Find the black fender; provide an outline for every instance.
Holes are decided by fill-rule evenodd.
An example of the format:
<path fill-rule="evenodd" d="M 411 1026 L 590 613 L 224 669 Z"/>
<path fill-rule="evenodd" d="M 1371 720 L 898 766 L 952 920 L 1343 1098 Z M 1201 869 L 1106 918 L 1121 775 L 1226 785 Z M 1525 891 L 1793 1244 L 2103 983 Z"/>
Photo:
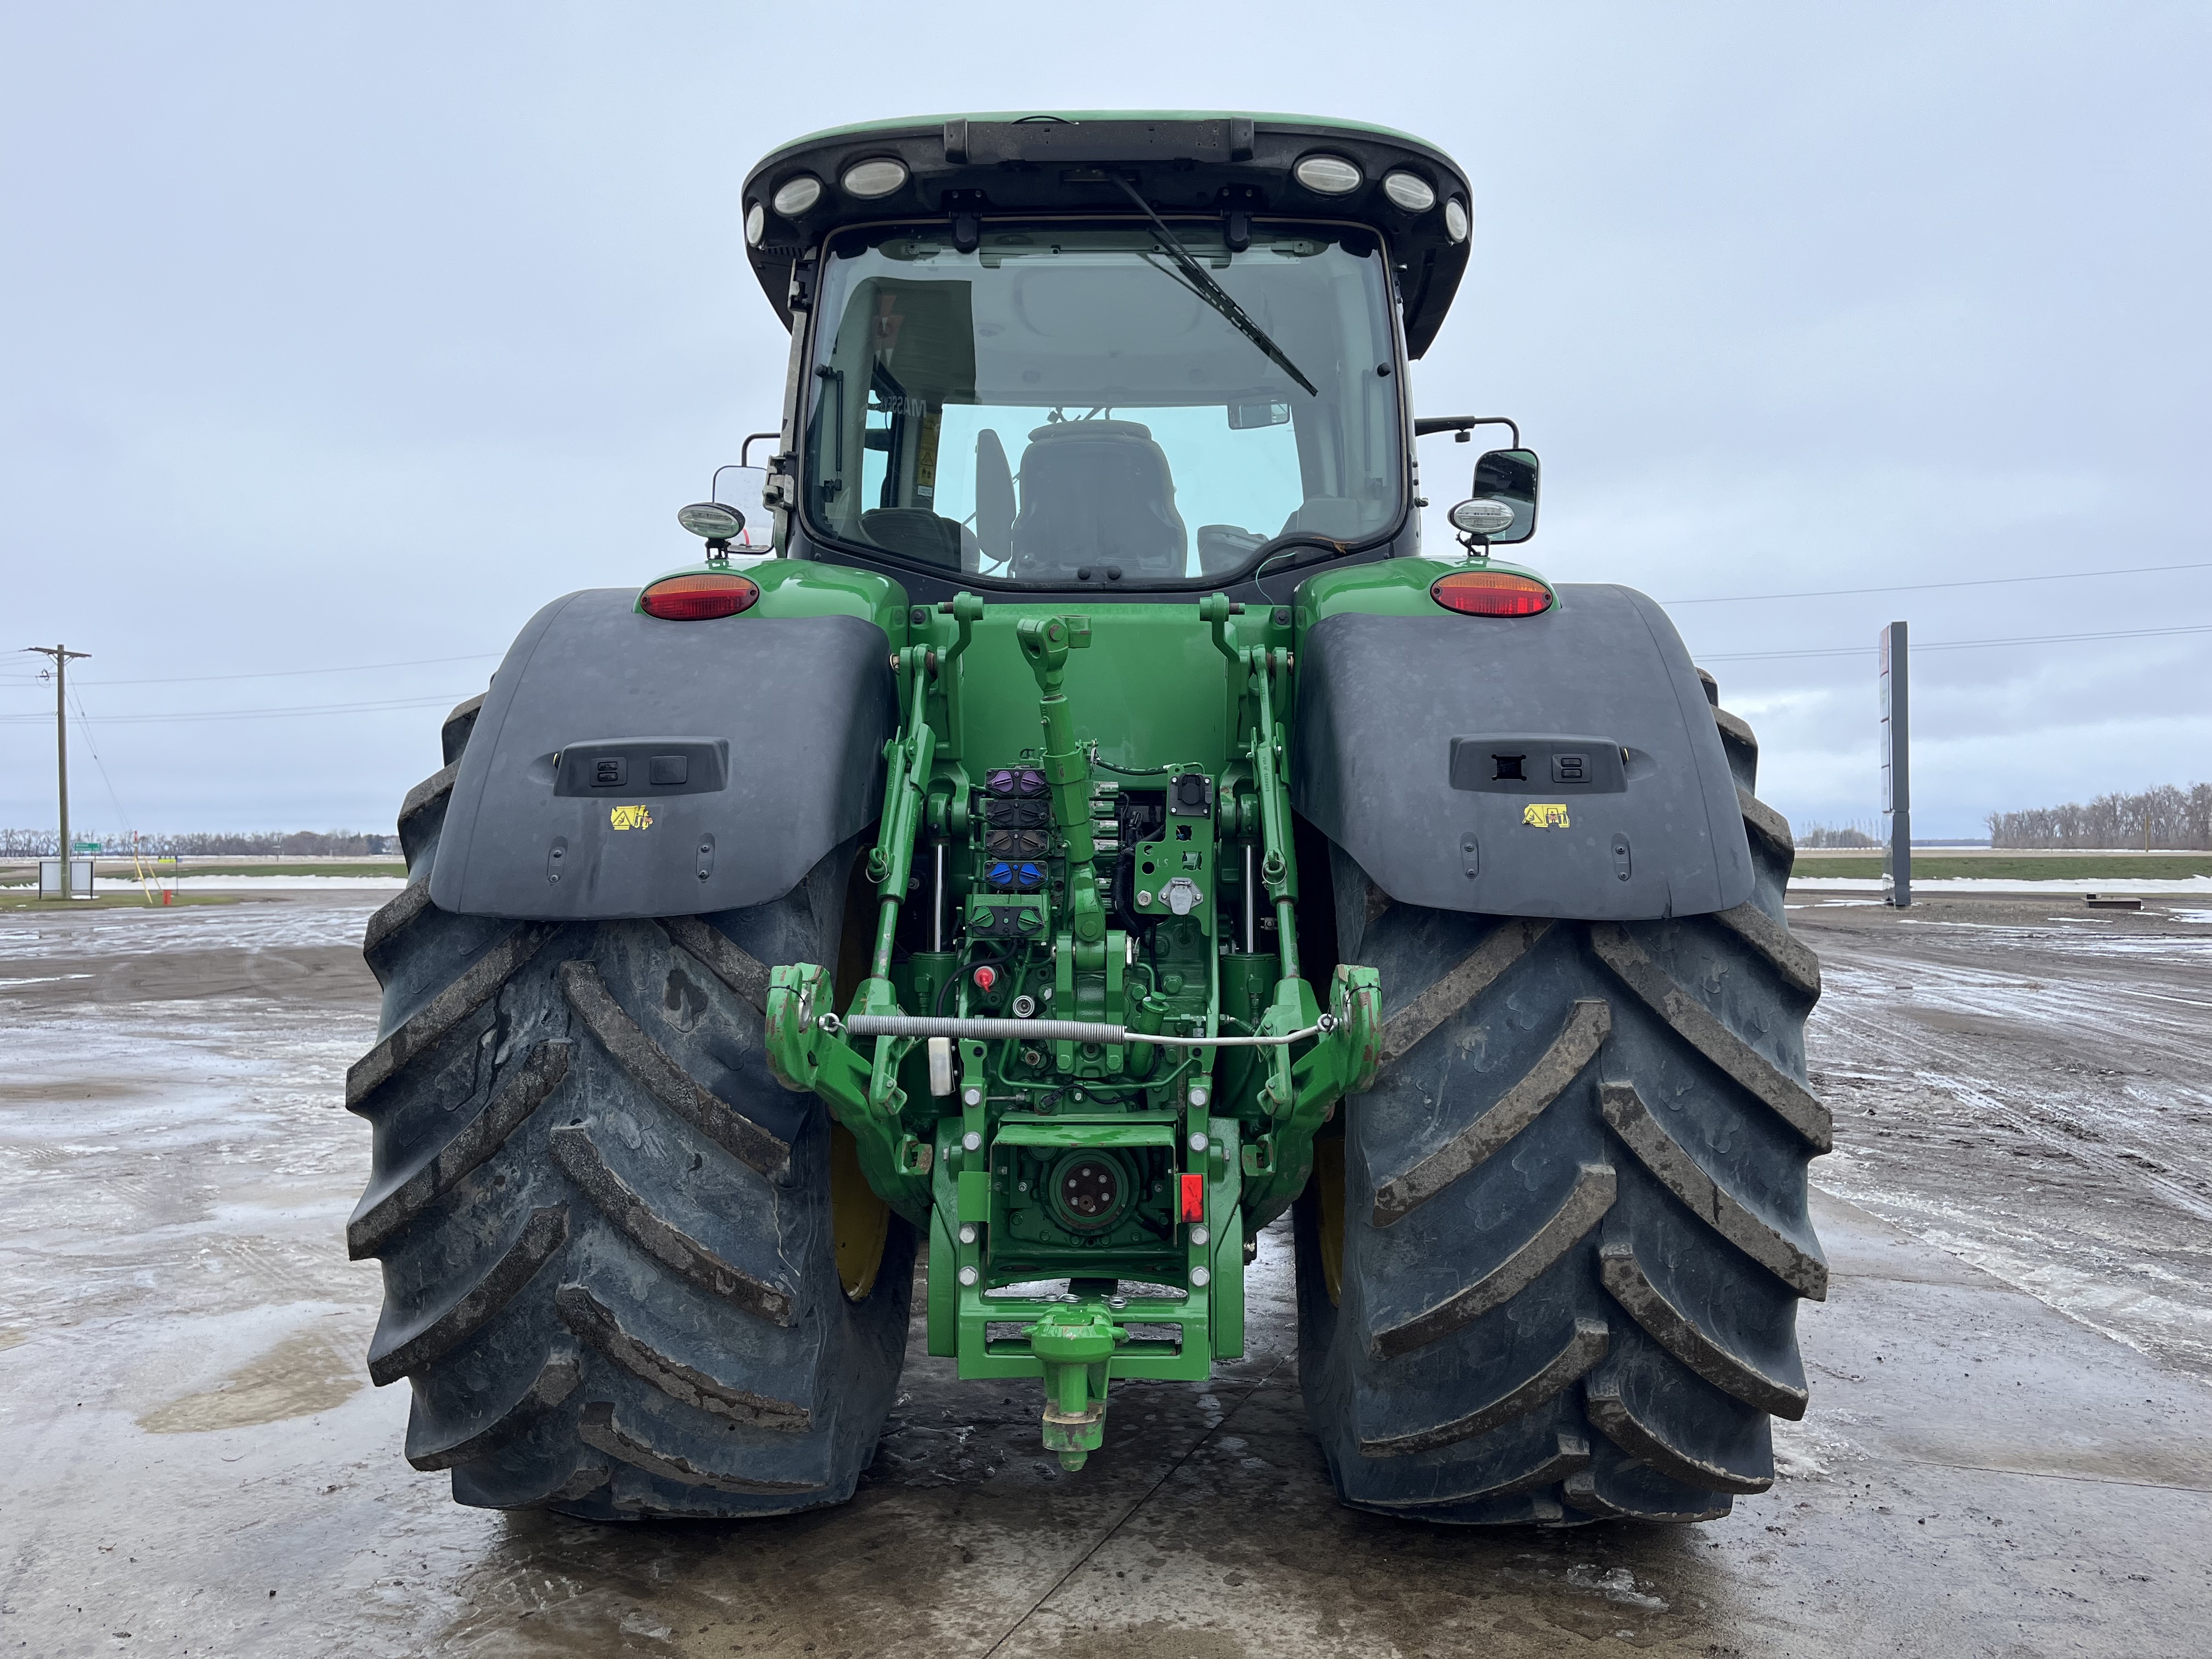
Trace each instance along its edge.
<path fill-rule="evenodd" d="M 1449 911 L 1626 921 L 1730 909 L 1751 896 L 1754 874 L 1737 793 L 1707 696 L 1679 635 L 1656 602 L 1625 586 L 1567 584 L 1553 610 L 1533 617 L 1498 618 L 1328 614 L 1309 628 L 1300 648 L 1291 794 L 1296 810 L 1347 853 L 1393 900 Z"/>
<path fill-rule="evenodd" d="M 495 677 L 459 765 L 429 887 L 432 902 L 449 913 L 580 921 L 706 913 L 763 904 L 790 892 L 824 854 L 872 822 L 880 812 L 884 744 L 897 724 L 887 636 L 874 623 L 848 616 L 665 621 L 635 611 L 635 588 L 583 590 L 548 604 L 521 631 Z"/>

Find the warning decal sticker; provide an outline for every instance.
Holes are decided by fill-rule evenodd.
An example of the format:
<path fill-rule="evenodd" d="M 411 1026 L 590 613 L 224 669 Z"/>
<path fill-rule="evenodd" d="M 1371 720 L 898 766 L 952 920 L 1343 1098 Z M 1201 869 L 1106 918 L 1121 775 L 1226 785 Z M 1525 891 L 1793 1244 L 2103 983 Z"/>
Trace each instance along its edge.
<path fill-rule="evenodd" d="M 648 806 L 641 805 L 615 805 L 611 809 L 610 820 L 612 828 L 617 830 L 649 829 L 653 822 Z"/>
<path fill-rule="evenodd" d="M 1531 804 L 1524 808 L 1523 823 L 1527 826 L 1547 830 L 1570 828 L 1568 808 L 1565 803 L 1554 804 Z"/>

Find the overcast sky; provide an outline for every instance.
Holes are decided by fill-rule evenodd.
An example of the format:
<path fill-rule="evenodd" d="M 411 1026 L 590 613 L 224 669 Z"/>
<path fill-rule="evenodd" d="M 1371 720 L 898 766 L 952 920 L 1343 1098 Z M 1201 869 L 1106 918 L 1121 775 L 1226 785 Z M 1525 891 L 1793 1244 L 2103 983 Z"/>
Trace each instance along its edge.
<path fill-rule="evenodd" d="M 1802 825 L 1876 817 L 1873 640 L 1896 617 L 1924 644 L 2166 629 L 2205 630 L 1934 652 L 1917 658 L 1916 831 L 1972 836 L 1987 812 L 2212 775 L 2212 568 L 1911 592 L 1903 585 L 2212 562 L 2207 518 L 2212 7 L 2137 4 L 1148 6 L 337 5 L 0 4 L 0 825 L 52 823 L 51 697 L 15 647 L 67 641 L 91 725 L 72 729 L 75 822 L 93 830 L 387 828 L 403 791 L 434 767 L 441 707 L 477 690 L 532 610 L 573 587 L 638 582 L 696 552 L 672 514 L 778 410 L 786 338 L 742 259 L 738 186 L 753 160 L 790 136 L 856 118 L 972 110 L 1125 107 L 1314 110 L 1408 127 L 1450 150 L 1475 181 L 1476 254 L 1455 313 L 1413 380 L 1422 412 L 1512 413 L 1545 461 L 1543 526 L 1526 556 L 1557 580 L 1630 582 L 1665 602 L 1886 586 L 1850 597 L 1672 605 L 1677 624 L 1764 739 L 1764 793 Z M 1468 451 L 1429 439 L 1429 494 L 1446 505 Z"/>

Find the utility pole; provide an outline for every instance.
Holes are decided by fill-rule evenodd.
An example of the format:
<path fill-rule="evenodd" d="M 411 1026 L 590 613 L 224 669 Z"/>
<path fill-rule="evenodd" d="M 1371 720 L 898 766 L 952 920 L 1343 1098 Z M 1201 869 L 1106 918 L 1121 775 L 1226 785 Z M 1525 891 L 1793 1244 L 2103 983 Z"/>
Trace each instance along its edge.
<path fill-rule="evenodd" d="M 59 816 L 60 891 L 64 901 L 71 896 L 72 866 L 69 810 L 65 687 L 66 661 L 88 658 L 90 653 L 70 651 L 59 642 L 54 647 L 25 647 L 27 651 L 47 655 L 54 660 L 53 674 L 57 696 L 57 747 Z"/>
<path fill-rule="evenodd" d="M 1885 627 L 1880 634 L 1880 700 L 1883 808 L 1887 820 L 1883 869 L 1886 902 L 1899 908 L 1911 906 L 1910 751 L 1908 627 L 1901 619 Z"/>

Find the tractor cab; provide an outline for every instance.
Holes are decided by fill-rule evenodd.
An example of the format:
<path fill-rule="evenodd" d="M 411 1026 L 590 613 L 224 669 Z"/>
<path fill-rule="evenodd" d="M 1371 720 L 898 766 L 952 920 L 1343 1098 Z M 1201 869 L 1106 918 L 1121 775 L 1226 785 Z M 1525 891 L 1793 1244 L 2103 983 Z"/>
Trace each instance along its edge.
<path fill-rule="evenodd" d="M 817 135 L 772 154 L 747 181 L 745 230 L 757 273 L 799 335 L 774 490 L 787 553 L 884 569 L 923 598 L 960 587 L 1176 594 L 1231 586 L 1280 562 L 1412 551 L 1413 471 L 1403 364 L 1432 337 L 1467 260 L 1468 185 L 1449 160 L 1420 141 L 1381 130 L 1298 118 L 1050 115 L 890 123 Z"/>

